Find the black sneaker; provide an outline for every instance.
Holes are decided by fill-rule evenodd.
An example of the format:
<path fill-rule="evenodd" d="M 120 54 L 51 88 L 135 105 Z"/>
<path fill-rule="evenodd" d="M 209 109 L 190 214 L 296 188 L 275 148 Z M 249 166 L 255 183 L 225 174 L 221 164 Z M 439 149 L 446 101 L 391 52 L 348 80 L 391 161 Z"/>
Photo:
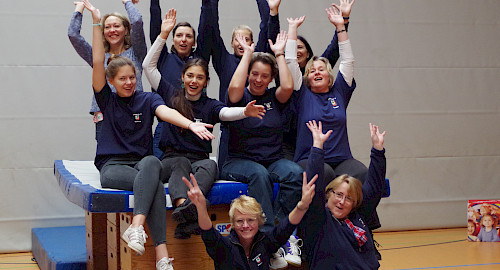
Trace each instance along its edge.
<path fill-rule="evenodd" d="M 182 223 L 178 224 L 176 228 L 174 233 L 174 237 L 178 239 L 186 239 L 190 238 L 191 235 L 200 235 L 201 233 L 201 229 L 197 221 L 191 221 L 193 222 Z"/>
<path fill-rule="evenodd" d="M 188 199 L 187 200 L 177 207 L 175 209 L 172 214 L 172 218 L 178 223 L 185 223 L 191 221 L 196 221 L 198 216 L 197 215 L 197 210 L 195 205 Z"/>

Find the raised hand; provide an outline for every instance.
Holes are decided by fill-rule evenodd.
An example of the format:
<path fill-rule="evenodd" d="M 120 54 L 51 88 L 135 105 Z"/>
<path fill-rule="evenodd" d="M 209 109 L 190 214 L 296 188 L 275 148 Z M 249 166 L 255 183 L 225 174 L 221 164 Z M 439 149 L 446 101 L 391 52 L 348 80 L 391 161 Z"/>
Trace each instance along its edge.
<path fill-rule="evenodd" d="M 327 13 L 329 19 L 331 23 L 335 25 L 338 29 L 338 27 L 344 25 L 344 20 L 339 6 L 335 4 L 332 4 L 332 7 L 327 8 L 325 9 Z"/>
<path fill-rule="evenodd" d="M 250 45 L 248 45 L 244 36 L 240 34 L 237 34 L 235 38 L 239 43 L 242 48 L 243 48 L 244 52 L 248 52 L 251 54 L 254 52 L 255 48 L 255 44 L 253 43 Z"/>
<path fill-rule="evenodd" d="M 76 1 L 74 2 L 75 8 L 75 12 L 77 11 L 81 13 L 83 13 L 83 11 L 85 7 L 82 1 Z"/>
<path fill-rule="evenodd" d="M 349 17 L 351 12 L 352 6 L 354 4 L 354 0 L 340 0 L 340 9 L 343 17 Z"/>
<path fill-rule="evenodd" d="M 276 55 L 280 53 L 283 53 L 285 48 L 287 39 L 288 37 L 286 31 L 281 31 L 277 36 L 276 41 L 273 45 L 273 43 L 270 39 L 268 40 L 269 42 L 270 47 L 274 54 Z"/>
<path fill-rule="evenodd" d="M 304 22 L 305 18 L 305 16 L 302 16 L 298 18 L 287 18 L 288 23 L 289 27 L 288 30 L 288 39 L 293 40 L 297 40 L 297 30 L 300 25 Z"/>
<path fill-rule="evenodd" d="M 384 136 L 386 135 L 386 131 L 380 134 L 379 127 L 370 123 L 369 125 L 370 129 L 372 144 L 375 149 L 379 150 L 383 150 L 384 148 Z"/>
<path fill-rule="evenodd" d="M 187 193 L 188 196 L 191 201 L 198 208 L 206 209 L 206 201 L 205 197 L 199 187 L 195 178 L 193 174 L 190 174 L 192 185 L 189 181 L 189 180 L 184 177 L 182 177 L 182 181 L 186 184 L 189 189 Z"/>
<path fill-rule="evenodd" d="M 170 9 L 165 15 L 165 17 L 161 25 L 161 34 L 160 34 L 162 39 L 167 39 L 168 36 L 174 27 L 176 23 L 176 9 Z"/>
<path fill-rule="evenodd" d="M 293 28 L 297 29 L 305 20 L 305 16 L 300 16 L 302 17 L 294 18 L 287 18 L 288 23 L 289 25 L 289 29 L 293 27 Z"/>
<path fill-rule="evenodd" d="M 89 0 L 83 0 L 83 3 L 86 9 L 90 11 L 92 15 L 93 21 L 95 23 L 100 23 L 101 19 L 101 15 L 99 9 L 95 8 L 90 2 Z"/>
<path fill-rule="evenodd" d="M 318 175 L 315 175 L 309 182 L 308 184 L 307 180 L 307 176 L 305 171 L 303 174 L 302 196 L 302 197 L 298 204 L 300 210 L 301 209 L 308 208 L 315 194 L 315 184 L 314 184 L 318 177 Z"/>
<path fill-rule="evenodd" d="M 281 2 L 281 0 L 268 0 L 268 3 L 270 11 L 270 15 L 274 16 L 278 14 L 279 6 Z"/>
<path fill-rule="evenodd" d="M 266 111 L 264 106 L 262 105 L 255 105 L 256 101 L 257 100 L 253 100 L 246 105 L 244 113 L 246 117 L 256 117 L 260 119 L 263 119 L 263 115 L 264 117 Z"/>
<path fill-rule="evenodd" d="M 313 140 L 313 146 L 320 149 L 323 149 L 323 145 L 324 143 L 328 138 L 332 132 L 332 130 L 330 130 L 326 133 L 324 134 L 322 130 L 322 124 L 320 120 L 317 125 L 316 120 L 314 120 L 306 122 L 306 126 L 308 127 L 312 134 Z"/>
<path fill-rule="evenodd" d="M 215 137 L 211 132 L 206 129 L 209 128 L 213 128 L 213 125 L 200 122 L 193 122 L 189 124 L 188 129 L 190 130 L 199 137 L 204 140 L 210 140 L 215 138 Z"/>

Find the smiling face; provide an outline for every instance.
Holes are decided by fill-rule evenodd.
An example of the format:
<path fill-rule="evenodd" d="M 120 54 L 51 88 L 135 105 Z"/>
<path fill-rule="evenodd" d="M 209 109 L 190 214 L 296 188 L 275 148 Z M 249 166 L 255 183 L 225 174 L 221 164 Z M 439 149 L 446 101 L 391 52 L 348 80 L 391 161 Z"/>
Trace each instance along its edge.
<path fill-rule="evenodd" d="M 235 55 L 240 57 L 242 56 L 244 52 L 243 48 L 240 44 L 236 39 L 236 37 L 238 34 L 243 36 L 245 38 L 246 42 L 247 45 L 251 45 L 253 42 L 252 37 L 252 33 L 250 30 L 246 29 L 238 29 L 233 31 L 233 36 L 231 44 L 232 48 L 233 47 Z"/>
<path fill-rule="evenodd" d="M 103 31 L 105 39 L 109 43 L 111 47 L 123 45 L 125 40 L 125 35 L 127 34 L 127 30 L 123 24 L 123 21 L 119 18 L 115 16 L 111 15 L 104 21 Z"/>
<path fill-rule="evenodd" d="M 246 214 L 242 213 L 238 210 L 235 210 L 233 218 L 233 228 L 236 232 L 241 243 L 245 242 L 248 243 L 252 242 L 254 237 L 257 233 L 259 228 L 259 224 L 257 215 L 253 214 Z"/>
<path fill-rule="evenodd" d="M 312 64 L 308 70 L 307 78 L 310 90 L 314 93 L 325 93 L 329 91 L 330 83 L 330 74 L 328 71 L 327 65 L 323 61 L 317 60 L 312 63 Z"/>
<path fill-rule="evenodd" d="M 343 181 L 334 191 L 338 193 L 342 193 L 344 195 L 342 199 L 339 199 L 331 190 L 327 202 L 327 206 L 334 217 L 338 219 L 343 219 L 347 217 L 353 208 L 353 202 L 346 199 L 349 195 L 349 184 Z"/>
<path fill-rule="evenodd" d="M 191 54 L 192 50 L 195 45 L 195 35 L 192 28 L 187 26 L 179 26 L 175 31 L 173 38 L 173 45 L 179 57 L 183 58 L 187 57 Z"/>
<path fill-rule="evenodd" d="M 184 84 L 185 93 L 188 100 L 197 100 L 201 94 L 203 88 L 207 86 L 207 75 L 204 70 L 201 66 L 197 65 L 198 66 L 192 66 L 187 69 L 183 74 L 182 80 Z"/>
<path fill-rule="evenodd" d="M 490 229 L 488 228 L 492 228 L 493 224 L 493 220 L 492 216 L 488 215 L 487 215 L 482 218 L 481 222 L 484 227 Z"/>
<path fill-rule="evenodd" d="M 114 86 L 117 92 L 120 97 L 130 97 L 134 93 L 136 84 L 136 78 L 135 69 L 129 65 L 125 65 L 118 68 L 115 76 L 109 79 L 110 84 Z"/>
<path fill-rule="evenodd" d="M 309 54 L 305 45 L 300 39 L 297 39 L 297 60 L 300 68 L 304 68 L 306 65 L 308 60 Z"/>
<path fill-rule="evenodd" d="M 270 65 L 259 61 L 255 61 L 251 67 L 248 78 L 249 84 L 248 88 L 253 95 L 263 95 L 265 92 L 269 84 L 273 80 L 272 74 L 272 70 Z"/>

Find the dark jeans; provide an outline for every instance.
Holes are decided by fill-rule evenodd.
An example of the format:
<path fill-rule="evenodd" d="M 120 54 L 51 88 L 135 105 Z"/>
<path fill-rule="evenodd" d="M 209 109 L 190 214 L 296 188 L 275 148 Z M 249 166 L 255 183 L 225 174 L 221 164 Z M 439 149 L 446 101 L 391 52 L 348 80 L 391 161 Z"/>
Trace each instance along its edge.
<path fill-rule="evenodd" d="M 162 150 L 160 150 L 159 145 L 161 138 L 161 134 L 163 126 L 163 122 L 159 122 L 156 127 L 153 137 L 153 155 L 159 159 L 161 159 L 163 154 Z"/>
<path fill-rule="evenodd" d="M 187 199 L 188 188 L 182 180 L 182 177 L 185 177 L 191 182 L 189 174 L 192 173 L 195 177 L 202 193 L 207 197 L 218 174 L 217 166 L 216 162 L 210 159 L 205 159 L 192 162 L 186 157 L 166 157 L 161 162 L 163 167 L 166 172 L 166 177 L 169 177 L 168 182 L 169 194 L 173 204 L 177 199 L 182 198 Z"/>
<path fill-rule="evenodd" d="M 129 160 L 122 158 L 118 158 L 110 159 L 102 168 L 100 172 L 100 179 L 102 187 L 134 191 L 134 215 L 141 214 L 146 216 L 146 220 L 155 246 L 166 243 L 166 196 L 163 184 L 160 180 L 163 172 L 161 163 L 155 156 L 147 156 L 139 160 Z"/>
<path fill-rule="evenodd" d="M 273 229 L 275 224 L 275 219 L 281 219 L 291 212 L 301 198 L 302 178 L 303 169 L 295 163 L 285 159 L 281 159 L 272 163 L 266 167 L 254 161 L 243 159 L 228 159 L 224 165 L 222 170 L 221 177 L 223 179 L 240 182 L 248 184 L 248 195 L 255 198 L 260 204 L 266 217 L 266 221 L 262 230 L 269 231 Z M 273 207 L 273 183 L 279 183 L 280 189 Z"/>

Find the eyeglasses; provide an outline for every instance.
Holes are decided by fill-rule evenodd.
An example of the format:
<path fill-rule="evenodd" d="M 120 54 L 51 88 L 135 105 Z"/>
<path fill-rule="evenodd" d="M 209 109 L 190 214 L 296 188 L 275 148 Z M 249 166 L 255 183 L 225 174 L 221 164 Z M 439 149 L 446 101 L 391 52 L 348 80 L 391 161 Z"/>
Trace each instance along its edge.
<path fill-rule="evenodd" d="M 346 196 L 341 192 L 337 192 L 332 189 L 330 191 L 334 194 L 336 199 L 340 200 L 344 199 L 345 203 L 350 204 L 354 203 L 353 202 L 353 199 L 349 196 L 348 195 Z"/>
<path fill-rule="evenodd" d="M 235 221 L 235 224 L 238 226 L 242 226 L 246 223 L 245 222 L 249 225 L 255 225 L 256 221 L 257 223 L 257 218 L 249 218 L 247 219 L 239 219 Z"/>

